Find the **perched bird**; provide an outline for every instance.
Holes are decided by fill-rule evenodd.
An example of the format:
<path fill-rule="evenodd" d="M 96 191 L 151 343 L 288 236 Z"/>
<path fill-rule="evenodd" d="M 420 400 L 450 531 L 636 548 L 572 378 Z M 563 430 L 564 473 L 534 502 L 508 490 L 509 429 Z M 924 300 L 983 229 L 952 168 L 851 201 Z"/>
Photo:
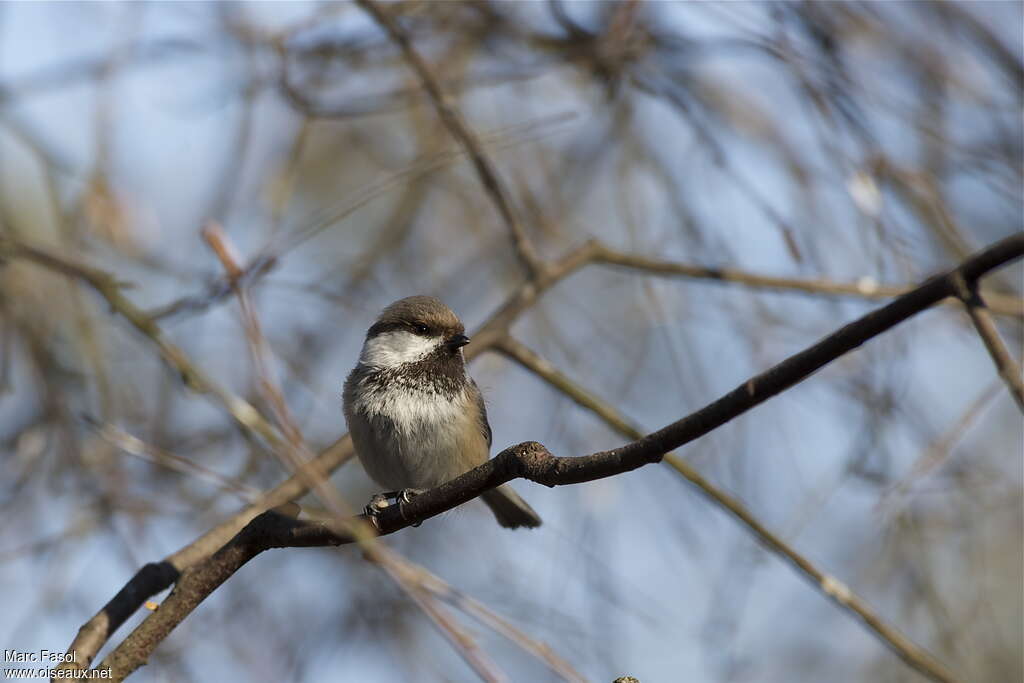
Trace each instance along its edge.
<path fill-rule="evenodd" d="M 412 295 L 387 306 L 366 334 L 359 361 L 345 382 L 343 396 L 344 412 L 357 454 L 369 476 L 381 486 L 408 495 L 409 490 L 431 488 L 447 482 L 489 459 L 491 432 L 481 392 L 466 370 L 462 349 L 470 341 L 459 318 L 439 298 Z M 540 526 L 541 518 L 508 484 L 484 493 L 482 497 L 502 526 L 510 528 Z"/>

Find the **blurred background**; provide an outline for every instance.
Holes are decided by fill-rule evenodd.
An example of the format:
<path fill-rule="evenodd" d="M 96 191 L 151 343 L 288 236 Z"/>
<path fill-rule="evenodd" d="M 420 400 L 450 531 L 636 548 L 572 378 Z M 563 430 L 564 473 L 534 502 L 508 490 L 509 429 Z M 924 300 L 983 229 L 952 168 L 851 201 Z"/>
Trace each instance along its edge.
<path fill-rule="evenodd" d="M 1007 2 L 823 3 L 481 2 L 388 3 L 496 168 L 539 257 L 555 260 L 594 237 L 622 254 L 789 279 L 807 286 L 784 289 L 593 263 L 554 284 L 514 321 L 511 335 L 644 432 L 678 419 L 879 304 L 877 287 L 911 285 L 1022 227 L 1022 4 Z M 492 199 L 397 47 L 366 13 L 352 3 L 11 3 L 0 6 L 0 239 L 35 245 L 131 284 L 120 291 L 212 380 L 266 414 L 235 298 L 199 229 L 218 220 L 237 249 L 288 406 L 314 451 L 342 436 L 341 387 L 373 318 L 389 301 L 418 292 L 440 296 L 475 330 L 528 279 Z M 961 307 L 942 305 L 870 342 L 784 394 L 681 450 L 680 455 L 820 568 L 846 583 L 883 617 L 967 681 L 1022 680 L 1022 419 Z M 82 280 L 13 256 L 0 264 L 0 642 L 4 648 L 64 651 L 79 628 L 144 564 L 174 552 L 244 505 L 240 492 L 269 489 L 289 474 L 263 441 L 240 427 L 217 398 L 193 393 L 152 344 Z M 546 520 L 537 532 L 501 531 L 477 501 L 382 541 L 553 649 L 588 679 L 659 681 L 913 681 L 921 678 L 864 628 L 670 468 L 656 465 L 610 479 L 558 489 L 514 484 Z M 355 548 L 277 550 L 254 559 L 177 628 L 133 681 L 473 681 L 474 674 L 414 603 Z M 496 449 L 534 439 L 560 455 L 582 455 L 630 440 L 516 361 L 492 349 L 479 354 L 470 369 L 487 396 Z M 512 681 L 557 680 L 557 675 L 509 641 L 455 609 L 451 612 Z M 1001 333 L 1019 359 L 1022 337 L 1020 264 L 987 277 Z M 347 500 L 359 508 L 376 489 L 353 461 L 332 478 Z M 94 423 L 137 437 L 134 456 Z M 113 636 L 108 650 L 145 616 L 140 612 Z M 823 281 L 847 285 L 848 296 L 819 291 Z M 204 468 L 178 472 L 173 457 Z"/>

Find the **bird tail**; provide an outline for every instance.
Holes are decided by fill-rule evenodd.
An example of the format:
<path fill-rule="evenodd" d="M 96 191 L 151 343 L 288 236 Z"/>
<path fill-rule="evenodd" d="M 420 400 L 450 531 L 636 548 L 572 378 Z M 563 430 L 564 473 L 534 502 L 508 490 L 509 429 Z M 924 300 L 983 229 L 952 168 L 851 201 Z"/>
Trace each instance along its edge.
<path fill-rule="evenodd" d="M 530 528 L 539 527 L 542 522 L 538 514 L 513 489 L 506 485 L 502 485 L 495 489 L 485 492 L 481 497 L 491 510 L 501 526 L 508 528 L 514 528 L 525 527 Z"/>

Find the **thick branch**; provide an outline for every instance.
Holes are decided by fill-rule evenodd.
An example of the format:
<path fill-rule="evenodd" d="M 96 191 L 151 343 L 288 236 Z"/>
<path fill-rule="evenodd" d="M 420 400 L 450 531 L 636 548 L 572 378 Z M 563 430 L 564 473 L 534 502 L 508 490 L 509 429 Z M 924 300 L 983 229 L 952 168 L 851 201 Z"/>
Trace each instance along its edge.
<path fill-rule="evenodd" d="M 313 478 L 324 478 L 354 454 L 350 438 L 346 435 L 327 448 L 304 466 L 304 472 L 295 474 L 264 495 L 261 500 L 247 507 L 214 527 L 195 540 L 159 562 L 149 564 L 133 576 L 121 591 L 81 627 L 68 649 L 69 653 L 75 653 L 75 660 L 58 668 L 86 668 L 113 633 L 151 597 L 170 587 L 182 572 L 208 558 L 226 543 L 254 518 L 267 510 L 284 505 L 309 491 L 308 481 Z"/>
<path fill-rule="evenodd" d="M 227 544 L 202 563 L 182 573 L 169 597 L 135 629 L 97 668 L 111 670 L 112 681 L 122 680 L 145 663 L 158 644 L 209 595 L 252 558 L 267 549 L 279 547 L 313 547 L 335 545 L 353 540 L 351 535 L 324 524 L 305 523 L 274 512 L 266 512 L 252 520 Z"/>
<path fill-rule="evenodd" d="M 147 662 L 155 648 L 208 596 L 250 560 L 265 550 L 288 547 L 323 547 L 358 542 L 357 536 L 374 531 L 364 516 L 356 517 L 341 522 L 302 521 L 275 511 L 268 511 L 251 520 L 231 541 L 211 557 L 183 573 L 168 598 L 137 627 L 96 669 L 110 669 L 111 680 L 121 681 Z M 402 564 L 399 568 L 414 600 L 421 601 L 429 594 L 440 593 L 443 598 L 468 606 L 474 614 L 517 642 L 566 680 L 583 680 L 575 670 L 560 658 L 471 599 L 459 593 L 428 572 Z M 448 622 L 447 635 L 459 638 L 458 648 L 481 661 L 469 662 L 485 680 L 504 680 L 498 676 L 486 674 L 493 668 L 472 641 L 471 636 Z M 450 622 L 441 612 L 436 616 Z"/>

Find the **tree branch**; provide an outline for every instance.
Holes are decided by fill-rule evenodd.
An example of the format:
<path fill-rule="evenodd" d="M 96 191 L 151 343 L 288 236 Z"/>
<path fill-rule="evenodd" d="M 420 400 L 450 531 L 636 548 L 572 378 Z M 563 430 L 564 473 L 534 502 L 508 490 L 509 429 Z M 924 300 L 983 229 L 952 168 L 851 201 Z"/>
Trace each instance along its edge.
<path fill-rule="evenodd" d="M 142 310 L 135 305 L 120 291 L 129 284 L 117 280 L 104 271 L 78 263 L 70 258 L 41 247 L 0 237 L 0 260 L 7 258 L 20 258 L 87 283 L 105 300 L 112 310 L 124 317 L 135 329 L 154 343 L 165 363 L 180 376 L 186 387 L 199 394 L 210 394 L 215 396 L 240 426 L 260 436 L 272 447 L 278 447 L 281 442 L 278 433 L 253 405 L 222 387 L 208 376 L 177 346 L 168 340 L 160 326 Z"/>
<path fill-rule="evenodd" d="M 754 377 L 706 407 L 647 436 L 621 447 L 580 457 L 556 457 L 535 441 L 508 447 L 492 459 L 453 480 L 413 498 L 409 503 L 385 508 L 371 520 L 378 535 L 388 534 L 445 512 L 517 477 L 550 486 L 574 484 L 624 473 L 661 460 L 666 453 L 705 434 L 804 379 L 828 363 L 955 292 L 957 277 L 972 283 L 986 273 L 1024 255 L 1024 235 L 1015 235 L 999 242 L 965 260 L 958 268 L 933 278 L 888 305 L 849 324 L 805 350 Z M 335 523 L 310 524 L 264 514 L 273 522 L 250 523 L 233 540 L 203 563 L 184 573 L 163 607 L 149 616 L 102 664 L 123 672 L 127 666 L 140 666 L 156 646 L 196 606 L 242 565 L 264 549 L 281 546 L 282 537 L 294 546 L 333 545 L 350 542 L 362 518 L 352 518 L 340 526 Z M 824 591 L 838 603 L 849 606 L 851 594 L 843 584 L 811 567 L 798 564 L 803 571 L 818 580 Z M 952 676 L 922 653 L 910 663 L 936 681 L 954 681 Z M 874 629 L 885 628 L 869 611 L 858 615 Z"/>
<path fill-rule="evenodd" d="M 533 278 L 541 272 L 544 266 L 526 235 L 518 217 L 508 192 L 494 166 L 450 98 L 443 91 L 439 80 L 413 45 L 410 37 L 397 21 L 374 0 L 356 0 L 357 4 L 373 18 L 401 50 L 406 60 L 421 82 L 441 121 L 463 148 L 470 158 L 482 184 L 498 210 L 509 232 L 515 249 L 529 277 Z"/>
<path fill-rule="evenodd" d="M 681 457 L 673 453 L 667 453 L 663 462 L 692 484 L 714 504 L 736 518 L 769 550 L 790 563 L 818 590 L 842 609 L 864 623 L 873 634 L 910 666 L 937 680 L 947 680 L 950 675 L 931 655 L 877 615 L 865 601 L 835 577 L 820 570 L 809 560 L 759 521 L 742 503 L 714 485 Z M 642 439 L 642 432 L 604 402 L 591 394 L 557 370 L 553 365 L 513 338 L 509 338 L 496 349 L 509 357 L 584 408 L 595 414 L 610 427 L 629 438 Z"/>
<path fill-rule="evenodd" d="M 1021 368 L 1014 360 L 1000 338 L 998 330 L 979 292 L 975 282 L 968 284 L 963 277 L 954 277 L 954 286 L 957 295 L 964 305 L 978 334 L 984 343 L 998 372 L 1021 411 L 1024 412 L 1024 382 L 1021 377 Z"/>
<path fill-rule="evenodd" d="M 988 272 L 1024 255 L 1024 235 L 1013 235 L 977 253 L 949 272 L 932 278 L 889 304 L 850 323 L 808 348 L 745 382 L 706 407 L 635 442 L 616 449 L 577 458 L 535 461 L 516 475 L 550 486 L 587 481 L 625 472 L 662 459 L 662 455 L 707 433 L 803 380 L 832 361 L 905 320 L 955 293 L 955 282 L 958 277 L 972 283 Z M 408 505 L 414 518 L 427 518 L 443 511 L 443 496 L 423 494 Z M 457 479 L 465 485 L 475 485 L 490 481 L 498 472 L 486 473 L 487 468 L 510 467 L 498 464 L 499 457 Z M 482 492 L 475 491 L 470 498 Z"/>
<path fill-rule="evenodd" d="M 824 279 L 811 279 L 789 278 L 758 274 L 734 268 L 717 268 L 655 259 L 621 252 L 610 248 L 603 244 L 596 244 L 592 262 L 666 276 L 675 276 L 740 284 L 751 287 L 839 296 L 847 296 L 870 300 L 890 299 L 908 293 L 913 287 L 905 286 L 882 285 L 870 280 L 864 280 L 853 283 L 836 282 Z M 1017 317 L 1024 317 L 1024 298 L 986 291 L 984 295 L 994 313 Z"/>

